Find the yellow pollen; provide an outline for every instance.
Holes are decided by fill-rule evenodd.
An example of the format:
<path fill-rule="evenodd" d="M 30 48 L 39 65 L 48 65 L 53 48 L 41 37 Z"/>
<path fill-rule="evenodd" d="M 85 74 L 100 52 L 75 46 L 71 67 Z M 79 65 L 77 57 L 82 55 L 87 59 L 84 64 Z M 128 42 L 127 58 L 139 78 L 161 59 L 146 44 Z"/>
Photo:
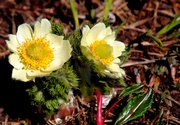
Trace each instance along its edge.
<path fill-rule="evenodd" d="M 100 62 L 106 65 L 108 65 L 112 62 L 114 58 L 112 53 L 113 51 L 113 47 L 108 44 L 107 43 L 105 40 L 99 40 L 101 41 L 96 41 L 90 45 L 90 49 L 95 59 L 99 60 Z"/>
<path fill-rule="evenodd" d="M 20 57 L 21 61 L 24 65 L 25 70 L 26 69 L 35 70 L 46 69 L 53 60 L 54 59 L 53 50 L 54 49 L 50 48 L 50 44 L 48 40 L 45 38 L 36 38 L 38 39 L 29 40 L 31 39 L 26 39 L 24 43 L 19 47 L 18 48 L 18 53 Z"/>

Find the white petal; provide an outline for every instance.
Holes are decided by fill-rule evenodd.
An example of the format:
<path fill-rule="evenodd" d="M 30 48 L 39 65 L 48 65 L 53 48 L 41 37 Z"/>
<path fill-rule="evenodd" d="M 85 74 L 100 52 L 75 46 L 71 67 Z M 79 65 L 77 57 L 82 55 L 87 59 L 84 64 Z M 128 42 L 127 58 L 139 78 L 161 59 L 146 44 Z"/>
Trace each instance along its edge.
<path fill-rule="evenodd" d="M 84 46 L 88 46 L 86 41 L 86 37 L 90 29 L 89 26 L 85 25 L 82 30 L 82 35 L 83 33 L 82 37 L 83 36 L 81 40 L 81 45 Z"/>
<path fill-rule="evenodd" d="M 81 46 L 81 51 L 84 56 L 88 59 L 90 60 L 94 59 L 94 58 L 89 48 L 84 46 Z"/>
<path fill-rule="evenodd" d="M 113 46 L 113 45 L 115 38 L 115 33 L 113 31 L 113 33 L 105 37 L 104 39 L 109 45 Z"/>
<path fill-rule="evenodd" d="M 112 73 L 108 71 L 105 71 L 104 74 L 109 77 L 112 78 L 116 79 L 120 77 L 119 76 L 117 73 Z"/>
<path fill-rule="evenodd" d="M 98 36 L 101 31 L 105 29 L 105 24 L 103 23 L 99 23 L 97 24 L 91 28 L 91 29 L 88 33 L 86 37 L 86 41 L 88 45 L 89 45 L 96 41 L 97 39 L 98 41 Z"/>
<path fill-rule="evenodd" d="M 25 42 L 26 39 L 28 39 L 32 40 L 32 32 L 33 32 L 31 27 L 29 27 L 31 26 L 27 24 L 23 24 L 19 26 L 17 32 L 17 38 L 19 43 L 22 44 L 20 43 Z"/>
<path fill-rule="evenodd" d="M 112 31 L 109 26 L 108 28 L 102 29 L 99 33 L 97 37 L 97 40 L 101 40 L 105 38 L 107 36 L 111 34 L 112 34 Z"/>
<path fill-rule="evenodd" d="M 121 56 L 122 52 L 125 51 L 125 44 L 119 41 L 115 41 L 113 47 L 113 52 L 114 58 L 118 58 L 117 57 Z"/>
<path fill-rule="evenodd" d="M 120 68 L 119 65 L 115 64 L 111 64 L 110 66 L 109 64 L 109 70 L 112 72 L 120 72 Z"/>
<path fill-rule="evenodd" d="M 71 56 L 72 49 L 70 44 L 68 40 L 63 40 L 63 46 L 60 47 L 62 48 L 59 48 L 61 52 L 60 54 L 62 55 L 60 57 L 64 58 L 63 57 L 65 58 L 62 60 L 67 61 Z M 56 56 L 56 55 L 55 54 L 55 56 Z"/>
<path fill-rule="evenodd" d="M 27 71 L 25 70 L 18 70 L 14 68 L 12 71 L 12 78 L 17 79 L 15 80 L 20 80 L 24 82 L 25 82 L 32 80 L 27 77 Z"/>
<path fill-rule="evenodd" d="M 88 25 L 85 25 L 82 30 L 82 34 L 85 35 L 89 32 L 90 29 Z"/>
<path fill-rule="evenodd" d="M 63 42 L 63 36 L 59 36 L 54 34 L 49 34 L 51 33 L 47 34 L 46 38 L 47 38 L 48 41 L 50 41 L 50 46 L 53 48 L 58 48 L 62 46 Z"/>
<path fill-rule="evenodd" d="M 57 69 L 62 67 L 66 61 L 67 62 L 70 58 L 71 56 L 71 54 L 72 49 L 69 43 L 69 41 L 65 40 L 64 39 L 63 46 L 61 47 L 56 51 L 54 53 L 55 58 L 54 59 L 51 63 L 49 67 L 42 71 L 48 71 L 57 70 Z"/>
<path fill-rule="evenodd" d="M 43 37 L 49 33 L 51 32 L 51 23 L 46 19 L 42 19 L 41 22 L 36 22 L 34 28 L 35 39 L 36 38 Z"/>
<path fill-rule="evenodd" d="M 109 70 L 105 70 L 104 73 L 105 74 L 109 77 L 114 78 L 119 78 L 125 76 L 125 71 L 122 69 L 118 67 L 114 66 L 114 68 L 112 65 L 113 69 L 114 70 L 107 71 Z M 116 71 L 115 69 L 116 67 Z"/>
<path fill-rule="evenodd" d="M 118 73 L 120 77 L 121 77 L 126 75 L 124 70 L 120 68 L 119 70 L 121 71 Z"/>
<path fill-rule="evenodd" d="M 42 77 L 47 75 L 51 73 L 52 72 L 45 72 L 37 70 L 38 71 L 32 71 L 28 70 L 27 73 L 27 77 L 31 78 L 34 77 Z"/>
<path fill-rule="evenodd" d="M 9 63 L 14 67 L 17 69 L 21 69 L 25 66 L 20 62 L 19 55 L 15 54 L 12 54 L 10 55 L 9 56 Z"/>
<path fill-rule="evenodd" d="M 70 58 L 72 50 L 71 45 L 70 46 L 69 41 L 65 40 L 64 39 L 62 43 L 64 44 L 60 47 L 56 48 L 54 48 L 54 52 L 53 52 L 56 58 L 64 58 L 62 57 L 68 58 L 66 57 Z"/>
<path fill-rule="evenodd" d="M 19 44 L 17 40 L 17 39 L 16 35 L 14 35 L 10 34 L 9 37 L 9 41 L 7 40 L 6 42 L 9 50 L 13 52 L 17 52 L 17 48 Z"/>
<path fill-rule="evenodd" d="M 114 59 L 112 63 L 120 64 L 119 63 L 121 62 L 119 58 L 115 58 L 117 59 Z"/>
<path fill-rule="evenodd" d="M 51 63 L 50 66 L 45 69 L 41 69 L 43 70 L 41 71 L 48 72 L 59 69 L 60 68 L 64 65 L 65 62 L 60 59 L 62 58 L 58 58 L 54 59 Z"/>

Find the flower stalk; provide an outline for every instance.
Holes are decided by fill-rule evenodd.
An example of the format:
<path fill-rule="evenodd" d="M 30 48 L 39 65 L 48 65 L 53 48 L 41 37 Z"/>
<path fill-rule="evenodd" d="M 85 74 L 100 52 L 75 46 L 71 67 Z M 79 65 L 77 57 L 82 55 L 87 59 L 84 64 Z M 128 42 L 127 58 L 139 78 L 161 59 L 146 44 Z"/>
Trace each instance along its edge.
<path fill-rule="evenodd" d="M 96 125 L 104 125 L 104 123 L 102 119 L 102 94 L 98 91 L 100 90 L 95 90 L 95 92 L 97 99 L 97 108 L 96 121 Z"/>

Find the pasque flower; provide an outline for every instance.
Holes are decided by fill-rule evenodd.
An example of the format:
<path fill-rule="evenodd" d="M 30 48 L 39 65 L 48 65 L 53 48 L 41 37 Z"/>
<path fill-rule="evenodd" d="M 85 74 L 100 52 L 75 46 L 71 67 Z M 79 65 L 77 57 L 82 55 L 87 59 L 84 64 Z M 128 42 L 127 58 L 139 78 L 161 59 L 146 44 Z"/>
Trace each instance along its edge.
<path fill-rule="evenodd" d="M 82 53 L 88 60 L 92 60 L 100 71 L 105 75 L 112 78 L 119 78 L 126 74 L 125 73 L 124 70 L 119 67 L 119 65 L 121 62 L 119 58 L 122 54 L 123 51 L 125 51 L 125 44 L 119 41 L 115 40 L 115 33 L 110 27 L 106 27 L 104 23 L 100 22 L 99 22 L 90 29 L 91 28 L 87 25 L 84 26 L 82 30 L 81 49 Z"/>
<path fill-rule="evenodd" d="M 58 69 L 62 67 L 67 60 L 71 57 L 71 53 L 72 49 L 70 44 L 68 40 L 64 40 L 64 36 L 59 36 L 51 33 L 51 23 L 46 19 L 42 19 L 41 22 L 36 22 L 34 26 L 34 32 L 30 25 L 26 23 L 20 25 L 18 28 L 16 35 L 10 34 L 9 36 L 9 40 L 6 41 L 9 49 L 12 53 L 9 56 L 9 62 L 13 67 L 12 74 L 12 78 L 18 80 L 24 81 L 24 82 L 28 81 L 33 80 L 37 77 L 40 77 L 45 76 L 49 74 L 53 71 Z"/>

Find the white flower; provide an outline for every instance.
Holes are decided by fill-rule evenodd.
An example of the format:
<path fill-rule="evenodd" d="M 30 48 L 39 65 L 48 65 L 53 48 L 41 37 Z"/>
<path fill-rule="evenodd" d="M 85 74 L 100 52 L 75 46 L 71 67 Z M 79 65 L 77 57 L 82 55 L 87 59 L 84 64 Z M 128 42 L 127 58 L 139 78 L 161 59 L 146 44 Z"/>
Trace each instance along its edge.
<path fill-rule="evenodd" d="M 34 32 L 33 30 L 30 26 L 30 25 L 25 23 L 19 26 L 16 35 L 9 34 L 9 40 L 6 41 L 9 49 L 12 53 L 9 56 L 9 63 L 14 67 L 12 73 L 12 78 L 26 82 L 27 81 L 34 80 L 36 76 L 37 77 L 40 77 L 45 76 L 49 74 L 53 71 L 58 69 L 62 67 L 67 60 L 71 57 L 71 53 L 72 49 L 70 44 L 68 40 L 63 40 L 64 36 L 59 36 L 51 33 L 51 23 L 46 19 L 42 19 L 41 22 L 36 22 L 34 28 Z"/>
<path fill-rule="evenodd" d="M 89 26 L 85 25 L 85 27 L 83 27 L 82 33 L 81 46 L 81 50 L 84 56 L 86 56 L 87 59 L 92 60 L 93 60 L 99 70 L 107 76 L 113 78 L 119 78 L 125 75 L 125 74 L 124 70 L 119 67 L 120 62 L 121 62 L 119 58 L 117 57 L 121 56 L 123 51 L 125 51 L 125 44 L 119 41 L 116 41 L 115 38 L 115 32 L 111 30 L 111 28 L 110 27 L 106 27 L 105 24 L 100 22 L 95 25 L 90 29 Z"/>

